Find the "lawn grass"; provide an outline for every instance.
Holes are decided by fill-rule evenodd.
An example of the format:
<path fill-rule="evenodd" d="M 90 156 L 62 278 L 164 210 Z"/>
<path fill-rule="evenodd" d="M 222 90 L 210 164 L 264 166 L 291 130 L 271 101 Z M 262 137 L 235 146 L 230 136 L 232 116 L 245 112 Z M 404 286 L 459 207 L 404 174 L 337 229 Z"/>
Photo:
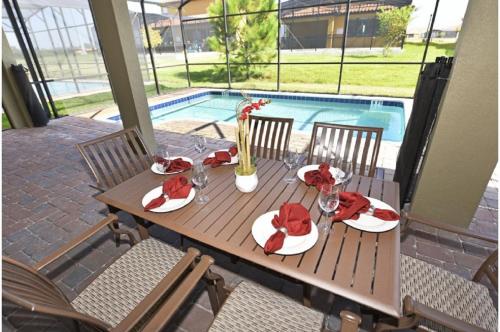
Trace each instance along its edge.
<path fill-rule="evenodd" d="M 57 100 L 54 102 L 59 113 L 59 115 L 69 115 L 95 111 L 112 106 L 114 103 L 113 97 L 111 91 L 107 92 L 104 92 L 81 96 Z M 155 96 L 156 94 L 156 89 L 154 85 L 150 84 L 144 86 L 148 97 Z M 162 84 L 161 83 L 160 88 L 163 93 L 174 90 Z"/>
<path fill-rule="evenodd" d="M 393 52 L 389 57 L 375 54 L 365 55 L 351 55 L 347 54 L 344 58 L 345 63 L 343 69 L 342 84 L 340 93 L 347 94 L 373 95 L 403 97 L 412 97 L 417 82 L 419 69 L 425 46 L 421 43 L 406 43 L 402 52 Z M 280 84 L 280 90 L 287 91 L 333 93 L 337 93 L 340 65 L 310 64 L 286 65 L 287 62 L 340 62 L 340 55 L 319 53 L 283 52 L 281 57 Z M 206 87 L 227 88 L 227 74 L 224 65 L 191 65 L 189 68 L 192 87 Z M 277 64 L 254 68 L 261 75 L 248 79 L 232 77 L 232 87 L 238 89 L 250 89 L 277 90 Z M 159 80 L 164 84 L 171 87 L 187 87 L 186 72 L 184 65 L 179 67 L 161 68 L 157 70 Z M 453 56 L 455 45 L 430 43 L 427 55 L 428 61 L 433 61 L 436 56 Z M 215 55 L 195 58 L 198 63 L 223 62 L 219 55 Z M 394 64 L 348 64 L 348 62 L 416 62 L 417 64 L 406 65 Z M 163 56 L 159 56 L 160 64 Z"/>
<path fill-rule="evenodd" d="M 4 113 L 2 113 L 2 130 L 10 129 L 11 127 L 11 125 L 8 119 L 6 114 Z"/>
<path fill-rule="evenodd" d="M 424 43 L 411 43 L 407 42 L 401 52 L 394 52 L 387 56 L 376 54 L 349 54 L 350 50 L 346 49 L 340 94 L 351 94 L 402 97 L 412 97 L 417 82 L 420 65 L 382 64 L 348 64 L 348 62 L 420 62 L 425 48 Z M 281 56 L 280 87 L 281 91 L 304 92 L 337 93 L 340 65 L 312 64 L 286 65 L 287 62 L 340 62 L 340 55 L 317 52 L 283 51 Z M 114 105 L 111 92 L 102 92 L 89 95 L 56 100 L 55 103 L 60 115 L 68 115 L 99 110 Z M 226 65 L 208 65 L 189 65 L 192 87 L 228 88 Z M 277 65 L 266 65 L 252 68 L 260 74 L 249 79 L 232 76 L 232 88 L 239 89 L 277 90 Z M 157 71 L 162 93 L 188 86 L 185 66 L 181 65 L 176 67 L 158 68 Z M 438 56 L 453 56 L 455 44 L 430 43 L 426 61 L 431 62 Z M 188 53 L 189 61 L 198 63 L 225 62 L 217 53 Z M 157 67 L 175 64 L 182 64 L 183 58 L 178 54 L 156 54 L 155 58 Z M 148 96 L 156 96 L 154 84 L 147 84 L 145 88 Z M 9 123 L 3 115 L 3 128 Z"/>

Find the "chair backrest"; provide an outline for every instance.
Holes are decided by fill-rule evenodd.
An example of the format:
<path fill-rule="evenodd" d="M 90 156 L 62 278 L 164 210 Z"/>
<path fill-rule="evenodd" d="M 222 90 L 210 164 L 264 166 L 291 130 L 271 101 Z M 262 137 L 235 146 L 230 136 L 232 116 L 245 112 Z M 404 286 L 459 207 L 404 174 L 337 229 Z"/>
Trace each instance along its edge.
<path fill-rule="evenodd" d="M 82 143 L 76 145 L 91 170 L 96 179 L 99 188 L 105 190 L 109 189 L 134 176 L 142 172 L 150 167 L 152 162 L 152 155 L 146 146 L 140 133 L 136 127 L 126 129 L 92 140 Z"/>
<path fill-rule="evenodd" d="M 251 151 L 252 156 L 269 159 L 282 160 L 286 151 L 288 148 L 291 132 L 294 120 L 290 118 L 282 118 L 258 116 L 250 115 Z"/>
<path fill-rule="evenodd" d="M 86 315 L 80 313 L 75 310 L 60 289 L 50 280 L 37 271 L 28 266 L 6 257 L 2 257 L 2 296 L 3 300 L 10 304 L 13 304 L 35 314 L 40 314 L 72 320 L 76 326 L 82 324 L 103 331 L 109 330 L 109 326 L 105 323 Z"/>
<path fill-rule="evenodd" d="M 318 164 L 324 162 L 331 164 L 332 166 L 350 170 L 355 174 L 373 177 L 375 173 L 377 160 L 381 142 L 383 128 L 351 126 L 326 123 L 315 122 L 312 133 L 308 156 L 308 164 Z"/>
<path fill-rule="evenodd" d="M 486 275 L 494 287 L 498 292 L 498 250 L 495 250 L 482 264 L 474 276 L 472 281 L 478 282 Z"/>

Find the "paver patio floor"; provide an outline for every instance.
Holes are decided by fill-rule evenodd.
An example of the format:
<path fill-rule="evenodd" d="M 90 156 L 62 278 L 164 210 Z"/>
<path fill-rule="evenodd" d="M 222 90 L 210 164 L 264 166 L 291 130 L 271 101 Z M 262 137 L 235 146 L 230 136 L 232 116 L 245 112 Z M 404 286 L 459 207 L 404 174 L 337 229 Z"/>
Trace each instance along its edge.
<path fill-rule="evenodd" d="M 117 125 L 73 116 L 51 121 L 47 127 L 4 131 L 2 155 L 3 159 L 3 205 L 2 242 L 3 254 L 27 264 L 33 264 L 102 219 L 107 208 L 91 196 L 98 192 L 88 186 L 93 180 L 75 148 L 75 144 L 122 129 Z M 401 243 L 402 252 L 422 259 L 464 276 L 469 277 L 487 255 L 495 249 L 486 243 L 462 238 L 457 235 L 414 224 L 411 234 Z M 109 234 L 104 231 L 73 251 L 69 255 L 46 271 L 56 282 L 71 300 L 119 254 L 129 247 L 125 244 L 117 248 Z M 228 283 L 233 285 L 243 278 L 249 278 L 300 300 L 301 294 L 301 285 L 241 262 L 233 264 L 228 256 L 197 244 L 188 243 L 215 257 L 217 266 L 215 270 L 223 275 Z M 190 331 L 205 331 L 213 319 L 207 295 L 200 286 L 167 330 Z M 491 181 L 469 228 L 484 234 L 496 235 L 498 214 L 497 205 L 497 181 Z M 185 135 L 156 129 L 155 133 L 159 143 L 166 144 L 173 154 L 181 154 L 193 144 Z M 315 289 L 313 299 L 314 305 L 325 311 L 337 312 L 341 306 L 355 306 L 347 301 L 339 300 L 331 310 L 332 297 Z M 152 235 L 179 246 L 179 236 L 157 227 L 151 227 Z M 225 147 L 231 143 L 223 140 L 209 139 L 208 145 L 215 147 Z M 16 325 L 16 321 L 10 316 L 4 318 L 4 325 Z M 120 215 L 132 227 L 129 216 Z M 392 169 L 384 173 L 390 178 Z"/>

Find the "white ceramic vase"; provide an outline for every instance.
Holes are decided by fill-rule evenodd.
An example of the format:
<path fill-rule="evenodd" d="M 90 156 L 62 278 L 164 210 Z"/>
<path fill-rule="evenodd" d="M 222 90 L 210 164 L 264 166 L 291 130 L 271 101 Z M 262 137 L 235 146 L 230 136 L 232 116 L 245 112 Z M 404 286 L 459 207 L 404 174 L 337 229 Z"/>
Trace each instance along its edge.
<path fill-rule="evenodd" d="M 238 190 L 242 192 L 247 193 L 251 192 L 255 190 L 258 184 L 258 179 L 256 170 L 253 174 L 249 175 L 239 175 L 235 173 L 236 177 L 235 182 L 235 184 Z"/>

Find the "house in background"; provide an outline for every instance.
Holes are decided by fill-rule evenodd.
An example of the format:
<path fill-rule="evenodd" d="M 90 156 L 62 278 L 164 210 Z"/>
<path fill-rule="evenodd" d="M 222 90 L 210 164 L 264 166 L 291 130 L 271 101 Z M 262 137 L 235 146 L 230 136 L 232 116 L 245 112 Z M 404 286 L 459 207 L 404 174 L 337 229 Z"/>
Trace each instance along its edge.
<path fill-rule="evenodd" d="M 347 4 L 325 5 L 308 8 L 288 9 L 321 4 L 321 0 L 291 0 L 282 3 L 282 23 L 284 27 L 282 38 L 282 49 L 338 48 L 342 47 L 344 29 Z M 350 4 L 350 17 L 346 42 L 346 47 L 355 48 L 362 48 L 383 47 L 384 41 L 382 37 L 378 35 L 378 20 L 376 14 L 383 10 L 396 8 L 412 4 L 412 0 L 390 0 L 382 2 L 378 1 Z"/>
<path fill-rule="evenodd" d="M 435 42 L 446 43 L 455 43 L 459 35 L 462 26 L 456 26 L 456 27 L 433 29 L 431 33 L 431 41 Z M 427 31 L 416 32 L 408 33 L 407 36 L 408 40 L 412 41 L 414 40 L 419 42 L 427 38 Z"/>
<path fill-rule="evenodd" d="M 338 48 L 342 47 L 345 19 L 347 4 L 327 4 L 323 5 L 321 0 L 289 0 L 281 3 L 281 15 L 282 23 L 280 32 L 282 49 L 311 49 Z M 411 5 L 412 0 L 387 0 L 382 2 L 378 1 L 359 3 L 351 2 L 350 7 L 350 20 L 346 46 L 352 48 L 362 48 L 383 47 L 384 43 L 383 37 L 378 34 L 378 20 L 376 14 L 382 10 Z M 168 36 L 163 41 L 165 51 L 182 45 L 182 41 L 175 37 L 180 33 L 175 33 L 179 28 L 179 20 L 177 12 L 178 1 L 167 2 L 165 9 L 165 17 L 161 19 L 148 19 L 151 28 L 160 30 L 163 35 Z M 186 46 L 189 51 L 209 51 L 206 40 L 213 32 L 210 20 L 184 22 L 184 33 Z M 192 0 L 184 6 L 182 12 L 183 18 L 194 18 L 207 17 L 208 7 L 214 0 Z M 164 34 L 170 29 L 174 33 Z"/>

